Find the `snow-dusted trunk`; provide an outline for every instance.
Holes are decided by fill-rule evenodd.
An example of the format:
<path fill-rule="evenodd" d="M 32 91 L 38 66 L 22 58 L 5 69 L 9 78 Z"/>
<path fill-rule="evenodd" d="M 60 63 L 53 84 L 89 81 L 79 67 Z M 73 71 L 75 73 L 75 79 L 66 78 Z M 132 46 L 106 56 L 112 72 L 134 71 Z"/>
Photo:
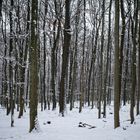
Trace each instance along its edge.
<path fill-rule="evenodd" d="M 7 55 L 7 51 L 8 47 L 7 42 L 8 42 L 6 37 L 7 35 L 6 26 L 6 22 L 7 18 L 5 15 L 5 19 L 6 20 L 2 21 L 1 25 L 2 23 L 2 35 L 4 43 L 4 48 L 3 52 L 4 54 L 2 66 L 2 76 L 3 74 L 2 79 L 2 99 L 1 97 L 2 101 L 2 105 L 6 107 L 7 109 L 7 113 L 6 113 L 8 116 L 8 100 L 7 96 L 8 98 L 7 94 L 8 86 L 7 82 L 8 76 L 7 67 L 8 69 L 8 63 L 6 59 L 5 58 Z M 3 11 L 6 12 L 6 11 L 7 10 Z"/>
<path fill-rule="evenodd" d="M 126 54 L 125 57 L 124 71 L 123 80 L 124 78 L 123 83 L 123 91 L 122 95 L 123 101 L 123 105 L 126 105 L 126 103 L 129 99 L 129 93 L 127 91 L 128 80 L 129 78 L 128 79 L 129 71 L 129 66 L 128 68 L 129 64 L 129 55 L 130 47 L 130 43 L 131 42 L 127 41 L 127 47 L 125 53 Z M 127 39 L 128 40 L 130 40 L 130 29 L 131 31 L 130 24 L 130 20 L 129 18 L 128 24 Z"/>
<path fill-rule="evenodd" d="M 71 85 L 69 85 L 70 89 L 69 87 L 70 92 L 69 90 L 70 94 L 69 92 L 70 98 L 70 110 L 72 110 L 74 106 L 74 93 L 77 87 L 76 78 L 77 80 L 77 74 L 76 76 L 77 68 L 77 54 L 78 50 L 77 52 L 78 44 L 78 39 L 79 35 L 78 31 L 79 27 L 80 13 L 81 12 L 78 12 L 80 9 L 80 5 L 81 1 L 79 0 L 77 1 L 77 13 L 75 19 L 75 37 L 74 35 L 75 39 L 74 46 L 73 57 L 72 72 L 70 73 L 71 77 Z"/>
<path fill-rule="evenodd" d="M 63 114 L 61 115 L 64 116 L 65 102 L 66 89 L 65 91 L 66 84 L 66 79 L 67 75 L 65 75 L 69 72 L 67 72 L 68 68 L 68 62 L 69 52 L 71 37 L 70 19 L 70 5 L 71 1 L 70 3 L 71 0 L 66 0 L 65 3 L 65 18 L 64 33 L 64 42 L 63 47 L 62 62 L 62 69 L 61 76 L 60 87 L 59 102 L 59 113 Z"/>
<path fill-rule="evenodd" d="M 139 33 L 138 46 L 138 84 L 136 85 L 140 85 L 140 8 L 139 11 Z M 140 103 L 140 86 L 138 86 L 137 97 L 137 113 L 135 114 L 139 115 L 140 113 L 139 107 Z"/>
<path fill-rule="evenodd" d="M 119 17 L 120 10 L 119 6 L 120 2 L 119 1 L 115 1 L 115 26 L 114 31 L 115 47 L 115 55 L 114 70 L 114 128 L 116 128 L 120 126 L 119 110 L 120 106 L 120 93 L 119 86 L 120 78 L 119 80 L 120 76 L 120 72 L 119 74 L 120 71 L 119 68 L 120 70 L 119 55 L 119 19 L 120 15 Z"/>
<path fill-rule="evenodd" d="M 104 45 L 104 35 L 105 21 L 105 0 L 103 0 L 102 5 L 102 25 L 101 29 L 102 27 L 101 32 L 101 41 L 100 56 L 99 69 L 100 73 L 99 71 L 99 78 L 100 76 L 99 80 L 100 78 L 99 86 L 99 90 L 98 105 L 99 105 L 98 108 L 98 118 L 101 118 L 101 103 L 103 92 L 103 51 L 105 46 Z M 105 93 L 104 94 L 105 96 Z"/>
<path fill-rule="evenodd" d="M 104 82 L 104 90 L 103 94 L 104 98 L 103 111 L 103 117 L 106 117 L 106 102 L 107 98 L 106 100 L 107 96 L 107 90 L 106 92 L 108 79 L 109 71 L 109 53 L 111 46 L 111 14 L 112 4 L 112 0 L 110 0 L 109 9 L 108 24 L 108 37 L 107 48 L 107 52 L 106 56 L 107 56 L 105 71 Z"/>
<path fill-rule="evenodd" d="M 119 81 L 120 80 L 119 85 L 120 87 L 119 86 L 120 93 L 121 95 L 122 83 L 122 77 L 123 63 L 123 55 L 124 57 L 123 50 L 124 46 L 125 34 L 126 25 L 125 20 L 126 16 L 125 18 L 124 5 L 124 4 L 123 0 L 120 1 L 121 6 L 120 6 L 122 23 L 121 26 L 122 24 L 121 35 L 120 48 L 119 52 L 120 52 L 119 56 L 120 54 L 120 77 Z"/>
<path fill-rule="evenodd" d="M 41 110 L 42 112 L 44 108 L 44 111 L 47 107 L 46 94 L 46 47 L 47 43 L 46 34 L 46 18 L 48 11 L 48 0 L 45 0 L 44 3 L 44 9 L 43 13 L 44 11 L 43 24 L 43 29 L 42 27 L 43 31 L 43 50 L 40 45 L 40 68 L 41 66 L 40 73 L 40 88 L 41 104 Z"/>
<path fill-rule="evenodd" d="M 79 109 L 79 114 L 82 110 L 82 108 L 84 104 L 84 93 L 85 95 L 84 91 L 84 87 L 85 73 L 85 66 L 84 68 L 85 60 L 85 50 L 86 36 L 86 11 L 85 13 L 86 9 L 86 0 L 83 0 L 84 6 L 83 20 L 84 24 L 83 22 L 84 26 L 84 28 L 83 41 L 82 48 L 83 46 L 82 51 L 82 62 L 81 66 L 80 81 L 80 98 L 79 96 L 80 100 Z"/>
<path fill-rule="evenodd" d="M 37 126 L 37 114 L 38 98 L 38 49 L 37 32 L 37 27 L 38 11 L 38 0 L 31 0 L 31 4 L 32 8 L 31 13 L 31 36 L 30 53 L 30 57 L 29 55 L 30 63 L 30 128 L 29 132 L 33 132 L 31 131 L 36 130 L 38 129 Z"/>
<path fill-rule="evenodd" d="M 10 11 L 9 15 L 10 21 L 10 35 L 9 50 L 9 88 L 10 102 L 11 117 L 11 127 L 15 126 L 14 125 L 14 97 L 13 93 L 14 95 L 13 88 L 13 59 L 12 61 L 13 57 L 13 53 L 12 55 L 13 51 L 13 11 L 14 1 L 12 0 L 10 2 Z"/>
<path fill-rule="evenodd" d="M 133 19 L 134 19 L 132 22 L 132 40 L 133 44 L 132 57 L 132 62 L 131 69 L 132 77 L 131 90 L 130 99 L 131 97 L 130 101 L 131 99 L 130 112 L 131 124 L 133 123 L 135 118 L 134 119 L 134 114 L 135 100 L 136 84 L 136 45 L 137 31 L 138 27 L 137 29 L 138 21 L 138 0 L 136 0 L 134 3 L 134 15 Z"/>

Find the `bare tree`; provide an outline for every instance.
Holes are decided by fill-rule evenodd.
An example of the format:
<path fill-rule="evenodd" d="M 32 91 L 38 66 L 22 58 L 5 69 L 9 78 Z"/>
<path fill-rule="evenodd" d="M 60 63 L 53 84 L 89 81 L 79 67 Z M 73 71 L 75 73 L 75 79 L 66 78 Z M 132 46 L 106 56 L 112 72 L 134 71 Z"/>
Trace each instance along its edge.
<path fill-rule="evenodd" d="M 139 86 L 140 82 L 140 8 L 139 11 L 139 33 L 138 46 L 138 84 Z M 138 85 L 137 97 L 137 113 L 135 114 L 139 115 L 140 112 L 138 111 L 140 111 L 139 108 L 140 101 L 139 103 L 140 99 L 140 85 L 139 87 Z"/>
<path fill-rule="evenodd" d="M 119 5 L 120 3 L 119 1 L 115 1 L 115 27 L 114 31 L 115 47 L 115 55 L 114 70 L 114 128 L 116 128 L 120 126 L 119 110 L 120 106 L 120 91 L 119 87 L 121 86 L 119 86 L 120 78 L 120 65 L 119 61 L 120 63 L 119 56 L 119 17 L 120 9 Z"/>
<path fill-rule="evenodd" d="M 66 89 L 65 91 L 66 85 L 66 76 L 68 68 L 68 63 L 69 51 L 70 45 L 71 35 L 70 20 L 70 6 L 71 0 L 66 0 L 65 3 L 65 17 L 64 32 L 64 42 L 63 47 L 62 62 L 62 70 L 61 74 L 60 89 L 59 100 L 59 104 L 60 108 L 59 109 L 59 113 L 63 114 L 61 115 L 64 116 L 65 105 L 65 101 Z"/>
<path fill-rule="evenodd" d="M 33 132 L 31 131 L 36 130 L 38 129 L 37 122 L 38 124 L 37 115 L 38 98 L 38 50 L 37 33 L 37 27 L 38 11 L 38 0 L 32 0 L 31 3 L 32 8 L 31 13 L 31 37 L 30 54 L 30 128 L 29 132 Z"/>
<path fill-rule="evenodd" d="M 132 70 L 132 76 L 131 91 L 131 96 L 130 94 L 131 99 L 129 100 L 131 100 L 130 111 L 131 125 L 134 121 L 134 114 L 135 100 L 136 84 L 136 41 L 137 33 L 138 17 L 138 0 L 136 0 L 134 3 L 134 20 L 132 20 L 132 40 L 133 44 L 132 57 L 132 64 L 131 68 L 132 66 L 131 72 Z"/>

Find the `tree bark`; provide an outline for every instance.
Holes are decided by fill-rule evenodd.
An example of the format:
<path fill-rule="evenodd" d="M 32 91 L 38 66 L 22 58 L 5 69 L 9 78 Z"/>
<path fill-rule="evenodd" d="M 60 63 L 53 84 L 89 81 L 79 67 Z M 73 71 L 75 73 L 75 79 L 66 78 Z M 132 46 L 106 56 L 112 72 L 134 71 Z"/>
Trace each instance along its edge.
<path fill-rule="evenodd" d="M 10 39 L 9 54 L 9 59 L 10 57 L 9 66 L 9 87 L 10 101 L 11 118 L 11 127 L 15 126 L 14 125 L 14 105 L 13 90 L 13 62 L 12 58 L 13 54 L 12 56 L 13 50 L 13 11 L 14 1 L 12 0 L 10 2 L 11 6 L 10 4 L 11 7 L 10 8 L 9 18 L 10 16 Z"/>
<path fill-rule="evenodd" d="M 121 86 L 119 86 L 120 82 L 119 84 L 120 80 L 120 65 L 119 61 L 120 63 L 119 56 L 119 16 L 120 18 L 119 14 L 120 10 L 119 5 L 120 4 L 119 0 L 115 1 L 115 27 L 114 31 L 115 45 L 115 57 L 114 72 L 114 128 L 116 128 L 120 126 L 119 110 L 120 106 L 120 91 L 119 87 Z"/>
<path fill-rule="evenodd" d="M 139 110 L 140 102 L 140 85 L 139 87 L 140 83 L 140 9 L 139 11 L 139 32 L 138 45 L 138 82 L 137 86 L 138 84 L 137 98 L 137 110 L 136 114 L 139 115 L 140 113 L 140 108 Z"/>
<path fill-rule="evenodd" d="M 65 97 L 66 93 L 65 89 L 66 85 L 66 76 L 68 68 L 68 60 L 69 52 L 71 37 L 70 19 L 70 4 L 71 0 L 66 0 L 65 3 L 65 18 L 64 33 L 64 42 L 63 47 L 62 62 L 62 69 L 61 76 L 60 87 L 59 102 L 59 113 L 63 115 L 61 116 L 64 116 L 65 102 Z"/>
<path fill-rule="evenodd" d="M 138 0 L 136 0 L 134 3 L 134 20 L 132 20 L 132 40 L 133 44 L 132 57 L 132 64 L 131 68 L 133 69 L 131 69 L 132 75 L 132 81 L 131 88 L 131 92 L 130 99 L 131 97 L 130 101 L 131 99 L 130 112 L 131 123 L 132 125 L 135 119 L 134 116 L 135 98 L 136 86 L 136 41 L 137 33 L 138 17 Z"/>
<path fill-rule="evenodd" d="M 38 129 L 37 122 L 38 124 L 37 115 L 38 98 L 38 52 L 37 35 L 37 27 L 38 11 L 38 0 L 32 0 L 31 3 L 32 1 L 31 6 L 32 6 L 31 15 L 31 37 L 30 54 L 30 128 L 29 132 L 33 132 L 31 131 L 36 130 Z"/>
<path fill-rule="evenodd" d="M 2 17 L 2 4 L 3 0 L 0 0 L 0 21 Z"/>
<path fill-rule="evenodd" d="M 119 53 L 120 51 L 120 80 L 119 84 L 120 88 L 119 86 L 120 93 L 121 95 L 121 91 L 122 85 L 121 87 L 122 83 L 122 73 L 123 59 L 123 50 L 124 46 L 125 34 L 126 25 L 125 21 L 125 17 L 124 13 L 125 15 L 124 6 L 124 1 L 122 0 L 120 2 L 121 6 L 120 10 L 121 9 L 122 26 L 121 33 L 120 49 Z"/>
<path fill-rule="evenodd" d="M 100 71 L 99 69 L 100 73 L 99 72 L 100 76 L 100 84 L 99 89 L 100 87 L 99 91 L 99 95 L 98 106 L 99 104 L 98 109 L 98 118 L 101 118 L 101 101 L 103 93 L 103 56 L 104 42 L 104 26 L 105 22 L 104 24 L 105 20 L 105 0 L 103 0 L 102 5 L 102 24 L 101 39 L 101 47 L 100 52 L 101 50 L 100 55 L 100 65 L 99 63 Z M 104 93 L 104 97 L 105 95 L 107 93 Z M 105 102 L 107 101 L 104 101 L 105 105 L 106 103 Z M 104 115 L 105 117 L 105 113 L 104 111 Z"/>
<path fill-rule="evenodd" d="M 111 46 L 111 14 L 112 4 L 112 0 L 110 0 L 109 8 L 109 12 L 108 21 L 109 19 L 108 28 L 108 36 L 107 51 L 107 59 L 105 71 L 104 84 L 104 97 L 103 112 L 103 116 L 105 119 L 106 115 L 106 102 L 107 98 L 106 100 L 107 94 L 107 90 L 106 92 L 107 86 L 107 81 L 109 72 L 108 68 L 109 70 L 109 50 Z"/>

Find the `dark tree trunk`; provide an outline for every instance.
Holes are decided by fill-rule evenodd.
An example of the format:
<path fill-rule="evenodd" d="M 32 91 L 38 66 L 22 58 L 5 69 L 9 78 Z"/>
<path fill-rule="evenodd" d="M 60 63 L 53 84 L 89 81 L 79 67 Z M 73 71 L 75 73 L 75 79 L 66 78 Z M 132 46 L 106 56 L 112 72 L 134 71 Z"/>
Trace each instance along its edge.
<path fill-rule="evenodd" d="M 119 51 L 119 16 L 120 18 L 119 14 L 120 10 L 119 6 L 120 2 L 119 1 L 115 1 L 115 27 L 114 31 L 115 45 L 115 57 L 114 72 L 114 128 L 116 128 L 120 126 L 119 110 L 120 106 L 120 91 L 119 87 L 121 86 L 119 86 L 120 82 L 119 84 L 120 80 L 120 72 L 119 74 L 120 70 Z"/>
<path fill-rule="evenodd" d="M 42 98 L 41 105 L 41 109 L 43 112 L 43 109 L 45 110 L 47 106 L 46 99 L 46 17 L 48 10 L 48 0 L 45 0 L 44 11 L 43 27 L 43 32 L 44 30 L 43 37 L 43 49 L 44 47 L 43 54 L 43 75 L 41 70 L 41 100 Z M 44 103 L 44 107 L 43 108 L 43 103 Z"/>
<path fill-rule="evenodd" d="M 72 0 L 66 0 L 65 3 L 65 18 L 64 33 L 64 42 L 63 47 L 62 62 L 62 70 L 61 74 L 60 89 L 59 100 L 59 104 L 60 108 L 59 109 L 59 113 L 63 114 L 61 115 L 64 116 L 65 102 L 65 97 L 66 93 L 65 89 L 66 85 L 66 76 L 68 68 L 68 60 L 69 52 L 71 37 L 70 19 L 70 1 Z"/>
<path fill-rule="evenodd" d="M 128 99 L 128 91 L 127 93 L 128 89 L 127 91 L 127 85 L 129 80 L 128 75 L 128 63 L 129 59 L 128 61 L 129 57 L 129 52 L 130 46 L 130 42 L 128 41 L 127 43 L 126 54 L 125 61 L 125 65 L 124 72 L 125 70 L 124 74 L 125 72 L 124 76 L 124 80 L 123 95 L 122 94 L 123 102 L 124 107 L 125 106 Z M 130 18 L 128 22 L 128 27 L 127 40 L 131 40 L 130 39 Z"/>
<path fill-rule="evenodd" d="M 61 3 L 57 2 L 57 0 L 54 0 L 55 10 L 55 17 L 56 17 L 54 22 L 53 23 L 53 45 L 51 51 L 51 85 L 52 99 L 53 103 L 52 110 L 56 109 L 56 103 L 57 105 L 56 96 L 56 86 L 57 78 L 56 80 L 57 76 L 57 52 L 59 44 L 60 35 L 61 27 L 61 17 L 62 19 L 61 13 L 62 15 L 61 11 L 62 13 L 61 8 L 62 8 L 61 5 L 62 7 Z"/>
<path fill-rule="evenodd" d="M 138 84 L 137 98 L 137 110 L 136 114 L 139 115 L 140 113 L 140 108 L 139 110 L 140 102 L 140 85 L 139 87 L 140 83 L 140 14 L 139 15 L 139 33 L 138 46 L 138 82 L 137 86 Z M 138 11 L 140 12 L 140 10 Z"/>
<path fill-rule="evenodd" d="M 70 71 L 69 74 L 69 80 L 68 91 L 67 104 L 69 104 L 70 103 L 71 93 L 72 82 L 72 78 L 73 70 L 72 72 L 73 68 L 73 64 L 74 60 L 73 61 L 74 54 L 73 49 L 75 48 L 70 48 L 70 55 L 69 64 L 70 62 L 69 66 L 70 64 L 69 68 L 70 66 L 69 71 Z"/>
<path fill-rule="evenodd" d="M 76 88 L 76 80 L 77 74 L 76 76 L 77 68 L 77 54 L 78 40 L 78 35 L 79 37 L 78 30 L 79 22 L 80 18 L 80 14 L 79 10 L 81 1 L 79 0 L 78 0 L 77 5 L 77 13 L 75 19 L 75 30 L 76 34 L 75 32 L 75 37 L 74 52 L 73 65 L 72 69 L 73 71 L 71 87 L 70 92 L 70 109 L 71 111 L 74 106 L 74 92 Z"/>
<path fill-rule="evenodd" d="M 21 118 L 23 116 L 24 104 L 24 85 L 25 77 L 25 73 L 24 68 L 25 70 L 23 63 L 24 65 L 24 60 L 23 58 L 24 54 L 24 50 L 23 45 L 18 37 L 19 46 L 18 44 L 18 46 L 20 49 L 20 51 L 16 53 L 17 55 L 16 55 L 18 59 L 18 55 L 17 53 L 19 53 L 19 61 L 21 65 L 22 66 L 16 66 L 16 72 L 14 73 L 17 73 L 17 77 L 19 78 L 18 82 L 21 84 L 18 86 L 18 95 L 20 92 L 19 101 L 19 108 L 20 106 L 19 114 L 18 118 Z M 16 13 L 18 18 L 17 27 L 17 34 L 19 35 L 21 34 L 20 19 L 20 11 L 19 0 L 18 3 L 17 13 Z"/>
<path fill-rule="evenodd" d="M 131 124 L 133 124 L 135 117 L 134 119 L 134 114 L 135 100 L 136 84 L 136 43 L 137 33 L 138 17 L 138 0 L 136 0 L 134 3 L 134 20 L 132 22 L 132 40 L 133 44 L 132 57 L 132 64 L 131 68 L 133 69 L 131 69 L 132 75 L 132 81 L 131 88 L 131 92 L 130 99 L 131 97 L 130 101 L 131 99 L 130 112 Z"/>
<path fill-rule="evenodd" d="M 30 36 L 29 31 L 30 27 L 30 10 L 31 12 L 30 7 L 30 0 L 28 0 L 28 9 L 27 13 L 28 11 L 27 16 L 27 21 L 26 25 L 27 23 L 26 28 L 26 34 L 29 34 L 26 38 L 26 43 L 24 53 L 24 61 L 25 63 L 24 68 L 25 74 L 27 72 L 26 78 L 25 81 L 26 85 L 25 86 L 25 93 L 26 93 L 25 97 L 26 101 L 25 100 L 26 104 L 27 107 L 28 102 L 29 88 L 29 68 L 27 68 L 27 64 L 26 61 L 27 63 L 27 58 L 29 50 L 29 42 Z"/>
<path fill-rule="evenodd" d="M 123 51 L 124 46 L 125 34 L 125 30 L 126 26 L 125 28 L 126 24 L 125 21 L 125 17 L 124 13 L 125 15 L 124 8 L 124 1 L 122 0 L 120 1 L 121 7 L 120 6 L 121 11 L 122 25 L 121 34 L 120 49 L 119 53 L 120 52 L 119 56 L 120 54 L 120 70 L 119 68 L 120 72 L 119 71 L 120 75 L 120 79 L 118 80 L 120 80 L 119 85 L 119 89 L 120 91 L 119 91 L 121 95 L 121 90 L 122 86 L 121 87 L 122 83 L 122 70 L 123 66 L 122 68 L 123 64 L 123 54 L 124 56 Z"/>
<path fill-rule="evenodd" d="M 106 88 L 107 90 L 107 81 L 108 83 L 107 79 L 108 81 L 109 67 L 109 49 L 111 49 L 111 14 L 112 4 L 112 0 L 110 0 L 109 8 L 109 12 L 108 21 L 109 19 L 108 26 L 108 35 L 107 50 L 107 59 L 105 71 L 104 84 L 104 97 L 103 112 L 103 116 L 105 119 L 106 115 L 106 107 L 107 93 Z"/>
<path fill-rule="evenodd" d="M 38 129 L 37 122 L 38 124 L 37 115 L 38 98 L 38 51 L 37 34 L 37 27 L 38 11 L 38 0 L 32 0 L 31 3 L 32 1 L 31 7 L 32 5 L 31 16 L 31 37 L 30 54 L 30 128 L 29 132 L 33 132 L 31 131 L 36 130 Z"/>
<path fill-rule="evenodd" d="M 9 12 L 10 22 L 10 44 L 9 48 L 10 46 L 9 51 L 9 55 L 10 59 L 9 64 L 9 89 L 10 99 L 10 103 L 11 117 L 11 127 L 15 126 L 14 125 L 14 117 L 13 119 L 14 115 L 14 105 L 13 90 L 13 64 L 12 60 L 13 46 L 13 11 L 14 1 L 13 0 L 9 1 L 11 2 L 10 13 Z"/>
<path fill-rule="evenodd" d="M 0 21 L 2 17 L 2 4 L 3 0 L 0 0 Z"/>
<path fill-rule="evenodd" d="M 79 99 L 80 97 L 80 101 L 79 104 L 80 102 L 79 107 L 79 113 L 81 113 L 83 104 L 84 104 L 84 100 L 83 102 L 84 98 L 84 87 L 85 73 L 84 67 L 85 61 L 85 50 L 86 36 L 86 17 L 85 13 L 86 9 L 86 0 L 83 0 L 84 4 L 84 9 L 83 18 L 84 22 L 83 20 L 84 24 L 84 28 L 83 41 L 82 48 L 83 46 L 82 51 L 82 64 L 81 68 L 80 81 L 80 95 Z"/>
<path fill-rule="evenodd" d="M 2 20 L 2 33 L 5 47 L 4 50 L 4 55 L 2 67 L 2 74 L 3 72 L 2 80 L 2 98 L 1 98 L 3 103 L 2 103 L 7 109 L 7 116 L 9 113 L 8 108 L 8 104 L 5 103 L 8 101 L 7 95 L 8 97 L 7 92 L 8 88 L 7 79 L 8 76 L 6 75 L 8 74 L 7 71 L 7 60 L 5 58 L 7 55 L 7 48 L 8 50 L 6 35 L 7 34 L 6 31 L 6 16 L 5 19 L 5 24 Z"/>
<path fill-rule="evenodd" d="M 102 25 L 101 38 L 101 42 L 100 57 L 100 65 L 99 63 L 100 71 L 99 69 L 100 73 L 99 72 L 100 76 L 100 84 L 99 89 L 100 87 L 99 91 L 100 89 L 99 94 L 98 106 L 99 104 L 98 109 L 98 118 L 101 118 L 101 101 L 103 93 L 103 56 L 104 42 L 104 26 L 105 22 L 104 24 L 105 20 L 105 0 L 103 0 L 102 5 Z M 106 94 L 105 92 L 104 95 L 104 99 L 106 95 Z M 106 98 L 104 101 L 105 105 L 106 104 L 106 100 L 105 102 Z M 104 115 L 105 117 L 105 113 L 104 111 Z"/>
<path fill-rule="evenodd" d="M 57 48 L 59 43 L 60 31 L 61 27 L 60 23 L 60 19 L 58 19 L 58 23 L 57 34 L 55 33 L 56 31 L 56 24 L 57 20 L 54 21 L 53 28 L 54 31 L 53 36 L 54 40 L 53 38 L 54 43 L 53 41 L 53 46 L 51 54 L 51 87 L 53 95 L 52 98 L 53 96 L 53 104 L 52 109 L 53 111 L 56 107 L 56 79 L 57 65 L 57 55 L 56 51 L 57 53 Z"/>

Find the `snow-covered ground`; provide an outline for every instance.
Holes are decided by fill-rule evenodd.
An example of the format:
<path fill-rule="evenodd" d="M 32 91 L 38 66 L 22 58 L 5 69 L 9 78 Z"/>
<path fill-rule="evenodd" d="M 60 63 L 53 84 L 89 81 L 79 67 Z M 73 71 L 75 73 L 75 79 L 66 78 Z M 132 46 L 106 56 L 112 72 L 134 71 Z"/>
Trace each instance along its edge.
<path fill-rule="evenodd" d="M 5 109 L 0 108 L 0 140 L 140 140 L 140 116 L 136 116 L 135 122 L 134 124 L 130 124 L 129 110 L 129 106 L 122 107 L 120 110 L 121 126 L 120 128 L 114 129 L 113 112 L 113 106 L 109 106 L 111 107 L 107 107 L 107 118 L 105 118 L 97 119 L 98 110 L 96 109 L 91 109 L 87 107 L 83 109 L 82 113 L 78 114 L 78 108 L 73 109 L 73 111 L 69 111 L 69 109 L 67 109 L 65 117 L 63 117 L 59 116 L 58 110 L 54 111 L 48 110 L 42 112 L 38 110 L 38 114 L 40 130 L 39 132 L 29 133 L 29 113 L 27 109 L 27 111 L 21 119 L 18 119 L 18 113 L 15 113 L 15 125 L 12 129 L 10 126 L 10 115 L 8 116 L 5 115 Z M 84 127 L 77 127 L 79 126 L 79 122 L 85 123 L 95 127 L 96 128 L 91 128 L 91 127 L 87 125 Z M 51 120 L 51 124 L 46 123 Z"/>

